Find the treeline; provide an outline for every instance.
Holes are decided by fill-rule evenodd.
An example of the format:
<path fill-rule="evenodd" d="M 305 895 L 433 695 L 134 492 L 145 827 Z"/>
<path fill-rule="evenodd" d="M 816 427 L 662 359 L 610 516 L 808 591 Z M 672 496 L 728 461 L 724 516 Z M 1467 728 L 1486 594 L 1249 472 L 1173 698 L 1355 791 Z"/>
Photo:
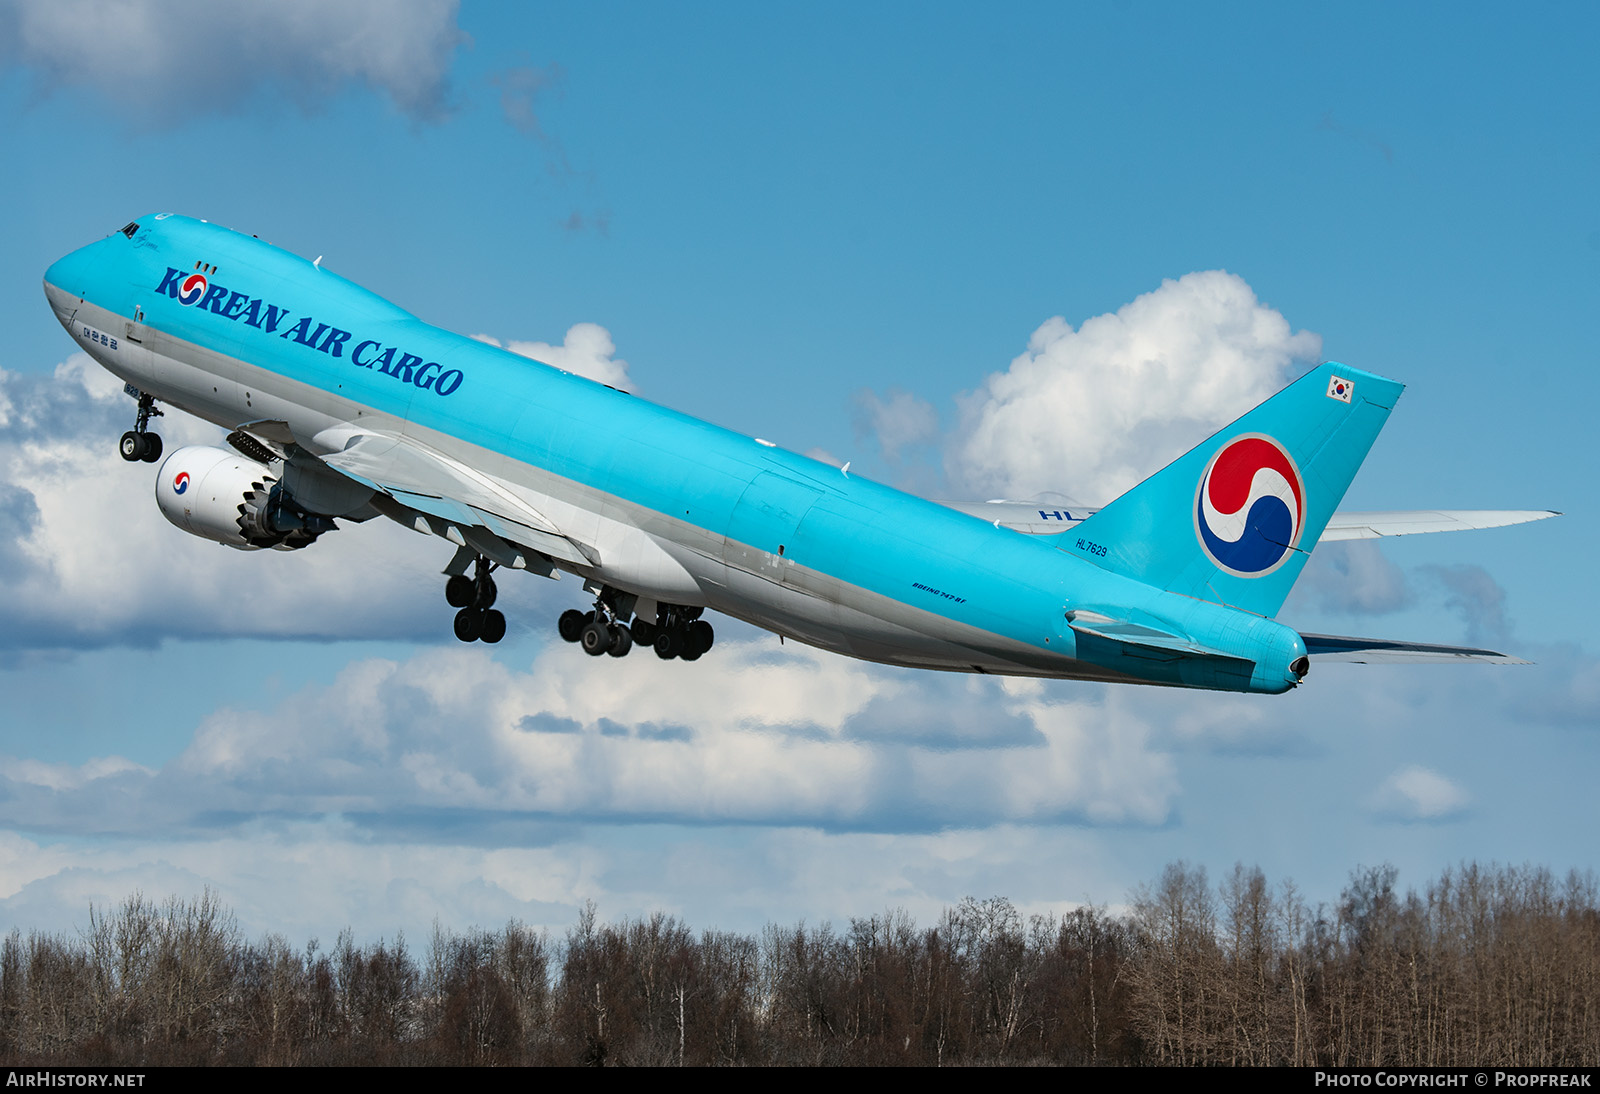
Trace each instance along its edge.
<path fill-rule="evenodd" d="M 1358 870 L 1334 907 L 1310 907 L 1290 884 L 1272 888 L 1260 871 L 1238 867 L 1217 887 L 1202 870 L 1177 863 L 1133 894 L 1125 915 L 1090 907 L 1025 920 L 1007 899 L 966 900 L 926 927 L 899 911 L 834 926 L 770 925 L 757 936 L 691 928 L 666 914 L 603 925 L 589 908 L 560 939 L 513 922 L 499 931 L 435 932 L 420 954 L 401 940 L 358 947 L 347 930 L 330 950 L 293 948 L 276 934 L 249 942 L 214 895 L 157 905 L 137 895 L 72 936 L 12 931 L 0 946 L 0 1064 L 883 1064 L 1014 1063 L 1595 1066 L 1600 1060 L 1600 906 L 1592 874 L 1556 879 L 1546 869 L 1465 866 L 1401 896 L 1392 867 Z"/>

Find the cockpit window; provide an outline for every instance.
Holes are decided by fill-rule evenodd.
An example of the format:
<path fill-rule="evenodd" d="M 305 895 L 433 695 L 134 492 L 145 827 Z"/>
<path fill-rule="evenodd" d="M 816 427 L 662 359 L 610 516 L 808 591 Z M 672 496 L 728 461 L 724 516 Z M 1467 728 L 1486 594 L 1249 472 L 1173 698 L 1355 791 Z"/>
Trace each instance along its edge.
<path fill-rule="evenodd" d="M 137 222 L 129 222 L 120 232 L 131 239 L 138 230 L 140 226 Z"/>

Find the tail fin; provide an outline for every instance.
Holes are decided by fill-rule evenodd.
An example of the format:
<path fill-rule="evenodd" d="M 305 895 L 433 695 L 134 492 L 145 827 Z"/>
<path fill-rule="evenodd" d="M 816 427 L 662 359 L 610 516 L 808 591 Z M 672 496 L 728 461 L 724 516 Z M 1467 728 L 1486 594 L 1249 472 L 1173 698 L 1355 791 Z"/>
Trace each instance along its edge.
<path fill-rule="evenodd" d="M 1065 534 L 1066 546 L 1105 568 L 1172 592 L 1235 606 L 1270 618 L 1278 611 L 1402 391 L 1402 384 L 1330 362 L 1313 370 Z"/>

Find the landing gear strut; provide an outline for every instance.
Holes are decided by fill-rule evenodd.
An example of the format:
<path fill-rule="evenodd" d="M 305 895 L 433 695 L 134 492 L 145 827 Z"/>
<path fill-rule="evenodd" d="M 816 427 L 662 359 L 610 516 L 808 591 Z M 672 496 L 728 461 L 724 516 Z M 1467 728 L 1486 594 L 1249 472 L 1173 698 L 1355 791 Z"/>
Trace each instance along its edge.
<path fill-rule="evenodd" d="M 154 463 L 160 459 L 163 451 L 162 441 L 159 435 L 149 431 L 147 427 L 152 417 L 163 416 L 163 412 L 155 405 L 154 397 L 135 388 L 131 385 L 125 385 L 125 391 L 137 398 L 138 404 L 135 429 L 122 434 L 119 444 L 119 453 L 125 461 Z"/>
<path fill-rule="evenodd" d="M 496 566 L 484 557 L 478 556 L 474 561 L 474 575 L 457 574 L 449 578 L 446 587 L 446 599 L 451 606 L 459 609 L 454 621 L 454 633 L 459 640 L 466 642 L 481 640 L 488 643 L 497 643 L 505 636 L 507 626 L 504 614 L 492 607 L 497 597 L 497 589 L 491 575 Z"/>

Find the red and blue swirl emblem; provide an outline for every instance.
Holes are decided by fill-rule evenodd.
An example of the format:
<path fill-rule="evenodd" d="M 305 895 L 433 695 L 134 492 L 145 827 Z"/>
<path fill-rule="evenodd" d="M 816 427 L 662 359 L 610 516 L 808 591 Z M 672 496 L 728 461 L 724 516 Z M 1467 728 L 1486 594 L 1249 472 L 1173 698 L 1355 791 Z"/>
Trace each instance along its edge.
<path fill-rule="evenodd" d="M 1212 459 L 1200 481 L 1195 508 L 1196 534 L 1205 552 L 1218 567 L 1236 576 L 1251 578 L 1265 576 L 1281 566 L 1298 542 L 1305 520 L 1305 491 L 1302 476 L 1285 449 L 1275 440 L 1262 434 L 1247 434 L 1225 444 Z"/>
<path fill-rule="evenodd" d="M 184 279 L 180 285 L 177 299 L 183 306 L 190 306 L 198 302 L 204 295 L 208 287 L 208 280 L 203 274 L 193 273 Z"/>
<path fill-rule="evenodd" d="M 190 474 L 186 471 L 180 471 L 173 481 L 173 489 L 175 494 L 181 495 L 186 492 L 190 482 Z"/>

